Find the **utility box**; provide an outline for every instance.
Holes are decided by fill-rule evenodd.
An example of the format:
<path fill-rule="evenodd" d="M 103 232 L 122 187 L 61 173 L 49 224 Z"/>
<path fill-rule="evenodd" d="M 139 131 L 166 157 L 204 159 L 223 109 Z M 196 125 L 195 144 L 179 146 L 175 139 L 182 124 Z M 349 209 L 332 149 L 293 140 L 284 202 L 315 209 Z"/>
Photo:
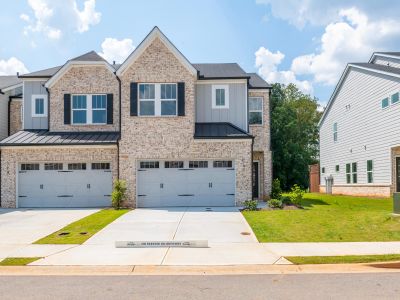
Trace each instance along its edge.
<path fill-rule="evenodd" d="M 393 194 L 393 213 L 398 214 L 400 214 L 400 193 L 397 192 Z"/>

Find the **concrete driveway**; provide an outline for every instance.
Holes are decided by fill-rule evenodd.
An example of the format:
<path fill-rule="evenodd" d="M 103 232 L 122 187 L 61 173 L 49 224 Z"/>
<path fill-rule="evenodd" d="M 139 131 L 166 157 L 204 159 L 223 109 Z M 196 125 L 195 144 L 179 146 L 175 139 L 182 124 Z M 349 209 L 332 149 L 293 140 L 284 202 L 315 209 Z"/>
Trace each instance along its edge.
<path fill-rule="evenodd" d="M 56 252 L 61 249 L 68 247 L 64 245 L 52 246 L 42 246 L 30 245 L 31 243 L 56 231 L 73 222 L 89 215 L 97 211 L 97 209 L 0 209 L 0 259 L 11 256 L 15 257 L 20 256 L 42 256 L 47 254 Z M 35 249 L 40 248 L 39 252 Z"/>
<path fill-rule="evenodd" d="M 84 244 L 35 262 L 31 265 L 221 265 L 244 264 L 270 264 L 276 262 L 280 257 L 264 249 L 258 242 L 250 227 L 236 207 L 221 207 L 208 209 L 204 207 L 191 208 L 136 209 L 124 215 L 109 225 L 91 238 Z M 209 248 L 131 248 L 127 249 L 115 248 L 115 241 L 154 241 L 157 240 L 208 240 Z"/>

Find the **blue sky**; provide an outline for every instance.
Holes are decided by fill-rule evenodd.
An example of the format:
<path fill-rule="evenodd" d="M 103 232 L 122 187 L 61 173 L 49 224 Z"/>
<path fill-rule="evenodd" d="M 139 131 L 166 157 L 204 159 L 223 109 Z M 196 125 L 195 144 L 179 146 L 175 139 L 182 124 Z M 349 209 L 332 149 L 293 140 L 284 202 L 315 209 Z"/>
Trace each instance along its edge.
<path fill-rule="evenodd" d="M 247 72 L 257 72 L 269 82 L 295 83 L 304 91 L 317 97 L 322 105 L 327 101 L 344 67 L 347 62 L 368 60 L 373 51 L 400 51 L 400 22 L 397 15 L 400 7 L 399 1 L 381 0 L 326 1 L 266 0 L 206 0 L 198 1 L 190 0 L 148 1 L 110 0 L 19 0 L 6 3 L 0 12 L 0 35 L 2 42 L 0 46 L 0 74 L 13 74 L 17 71 L 33 71 L 62 64 L 68 59 L 91 50 L 99 52 L 107 59 L 121 61 L 138 44 L 156 24 L 191 62 L 238 62 Z"/>

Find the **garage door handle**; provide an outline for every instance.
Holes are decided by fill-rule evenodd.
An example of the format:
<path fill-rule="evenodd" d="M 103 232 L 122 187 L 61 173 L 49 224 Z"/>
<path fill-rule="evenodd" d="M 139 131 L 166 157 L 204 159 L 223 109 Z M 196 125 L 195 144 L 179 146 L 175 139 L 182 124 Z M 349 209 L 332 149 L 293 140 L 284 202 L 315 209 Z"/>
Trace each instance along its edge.
<path fill-rule="evenodd" d="M 142 169 L 138 169 L 138 171 L 146 171 L 148 170 Z"/>
<path fill-rule="evenodd" d="M 68 170 L 62 171 L 63 170 L 57 172 L 65 173 L 72 172 L 74 171 L 66 171 Z"/>
<path fill-rule="evenodd" d="M 182 195 L 177 195 L 180 196 L 194 196 L 194 194 L 180 194 Z"/>
<path fill-rule="evenodd" d="M 236 194 L 225 194 L 228 195 L 234 196 Z"/>
<path fill-rule="evenodd" d="M 180 171 L 184 171 L 195 170 L 191 168 L 190 168 L 188 169 L 177 169 Z"/>
<path fill-rule="evenodd" d="M 138 197 L 140 197 L 147 196 L 145 194 L 139 194 Z"/>
<path fill-rule="evenodd" d="M 229 168 L 226 170 L 236 170 L 233 168 Z"/>
<path fill-rule="evenodd" d="M 26 198 L 28 196 L 19 195 L 21 196 L 17 196 L 20 198 Z"/>
<path fill-rule="evenodd" d="M 60 197 L 64 198 L 69 197 L 73 197 L 73 195 L 59 195 L 56 197 Z"/>
<path fill-rule="evenodd" d="M 104 197 L 110 197 L 112 195 L 104 195 Z"/>
<path fill-rule="evenodd" d="M 26 173 L 26 171 L 19 171 L 19 173 Z"/>

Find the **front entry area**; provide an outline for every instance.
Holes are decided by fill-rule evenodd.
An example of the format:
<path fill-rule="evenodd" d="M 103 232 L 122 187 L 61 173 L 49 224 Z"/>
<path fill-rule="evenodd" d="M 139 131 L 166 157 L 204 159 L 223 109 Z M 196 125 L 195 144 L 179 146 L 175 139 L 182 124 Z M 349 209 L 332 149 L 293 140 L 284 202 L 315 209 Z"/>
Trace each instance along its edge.
<path fill-rule="evenodd" d="M 89 163 L 85 162 L 69 163 L 38 163 L 23 163 L 18 166 L 18 182 L 17 207 L 26 208 L 87 207 L 103 207 L 111 205 L 112 180 L 112 175 L 109 162 L 93 162 Z"/>
<path fill-rule="evenodd" d="M 186 207 L 195 206 L 235 206 L 235 171 L 234 162 L 230 160 L 195 160 L 191 161 L 143 161 L 139 162 L 137 170 L 137 207 L 177 207 L 182 206 Z"/>

